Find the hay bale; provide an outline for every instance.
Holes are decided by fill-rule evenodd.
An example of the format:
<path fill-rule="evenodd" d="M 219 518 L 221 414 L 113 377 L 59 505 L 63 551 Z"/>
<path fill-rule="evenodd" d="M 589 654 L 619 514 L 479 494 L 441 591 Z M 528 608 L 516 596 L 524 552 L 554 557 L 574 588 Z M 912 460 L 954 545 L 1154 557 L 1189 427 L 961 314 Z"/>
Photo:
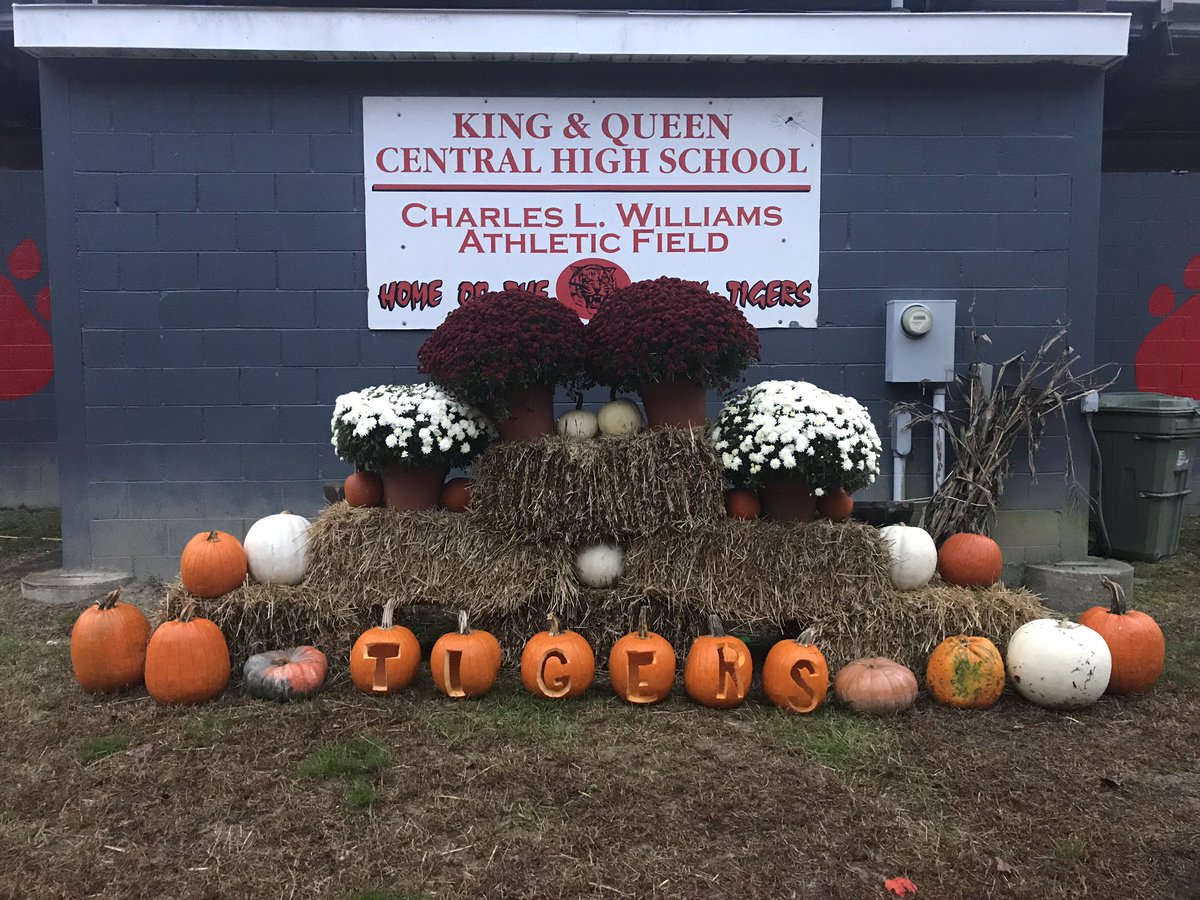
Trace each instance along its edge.
<path fill-rule="evenodd" d="M 559 543 L 576 544 L 649 535 L 665 530 L 686 531 L 724 519 L 724 473 L 718 458 L 702 429 L 663 428 L 624 438 L 606 437 L 583 441 L 553 436 L 538 441 L 493 443 L 475 465 L 471 504 L 473 516 L 481 529 L 546 546 Z"/>

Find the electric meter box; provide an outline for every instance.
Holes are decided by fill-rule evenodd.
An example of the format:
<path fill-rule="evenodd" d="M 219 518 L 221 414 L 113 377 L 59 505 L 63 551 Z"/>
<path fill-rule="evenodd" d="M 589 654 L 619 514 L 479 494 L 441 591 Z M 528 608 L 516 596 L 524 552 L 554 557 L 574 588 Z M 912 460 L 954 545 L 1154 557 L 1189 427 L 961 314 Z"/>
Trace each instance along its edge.
<path fill-rule="evenodd" d="M 953 379 L 954 365 L 956 301 L 943 299 L 931 300 L 888 300 L 885 360 L 885 381 L 893 383 L 917 383 L 921 382 L 946 383 Z"/>

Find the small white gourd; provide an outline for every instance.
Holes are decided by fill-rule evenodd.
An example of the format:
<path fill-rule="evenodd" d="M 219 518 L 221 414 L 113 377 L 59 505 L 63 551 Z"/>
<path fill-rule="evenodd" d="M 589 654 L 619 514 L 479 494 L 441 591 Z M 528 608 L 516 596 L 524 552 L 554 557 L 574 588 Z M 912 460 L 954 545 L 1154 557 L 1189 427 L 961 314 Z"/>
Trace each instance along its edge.
<path fill-rule="evenodd" d="M 598 424 L 599 430 L 602 434 L 612 436 L 626 436 L 635 434 L 643 428 L 644 422 L 641 410 L 635 402 L 627 398 L 612 400 L 602 406 L 598 415 Z"/>
<path fill-rule="evenodd" d="M 300 583 L 306 571 L 308 555 L 308 531 L 311 524 L 304 517 L 285 512 L 265 517 L 255 522 L 248 531 L 243 544 L 247 558 L 251 577 L 258 583 L 292 585 Z"/>
<path fill-rule="evenodd" d="M 1072 710 L 1088 706 L 1102 696 L 1109 682 L 1112 666 L 1111 652 L 1104 638 L 1091 628 L 1066 620 L 1044 618 L 1029 622 L 1019 628 L 1009 641 L 1006 662 L 1009 679 L 1017 691 L 1030 702 L 1054 709 Z"/>
<path fill-rule="evenodd" d="M 623 573 L 625 554 L 621 547 L 613 544 L 600 543 L 586 547 L 577 554 L 575 569 L 579 582 L 588 588 L 606 588 L 613 587 Z"/>
<path fill-rule="evenodd" d="M 897 524 L 880 528 L 880 536 L 888 547 L 891 557 L 890 576 L 894 586 L 900 590 L 915 590 L 927 585 L 936 571 L 938 558 L 936 546 L 931 536 L 922 528 Z"/>
<path fill-rule="evenodd" d="M 590 411 L 581 409 L 567 411 L 557 419 L 557 433 L 561 436 L 579 440 L 587 440 L 595 437 L 598 431 L 598 416 Z"/>

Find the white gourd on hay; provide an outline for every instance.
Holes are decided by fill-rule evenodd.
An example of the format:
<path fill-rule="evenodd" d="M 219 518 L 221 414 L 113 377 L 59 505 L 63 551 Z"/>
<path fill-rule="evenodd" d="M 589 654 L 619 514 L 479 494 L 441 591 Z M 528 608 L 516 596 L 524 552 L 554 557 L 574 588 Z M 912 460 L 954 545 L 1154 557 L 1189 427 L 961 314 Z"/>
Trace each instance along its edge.
<path fill-rule="evenodd" d="M 598 415 L 598 424 L 599 430 L 602 434 L 612 436 L 626 436 L 638 433 L 644 425 L 644 421 L 641 410 L 635 402 L 627 398 L 622 398 L 609 401 L 602 406 Z"/>
<path fill-rule="evenodd" d="M 623 573 L 625 557 L 623 549 L 617 545 L 604 543 L 588 546 L 579 552 L 576 559 L 576 573 L 581 584 L 594 588 L 606 588 L 614 586 Z"/>
<path fill-rule="evenodd" d="M 560 436 L 564 436 L 574 439 L 585 440 L 596 436 L 599 427 L 597 415 L 588 410 L 577 409 L 566 412 L 557 419 L 557 432 Z"/>
<path fill-rule="evenodd" d="M 251 577 L 259 583 L 268 584 L 295 585 L 303 579 L 308 563 L 308 539 L 309 521 L 303 517 L 285 511 L 259 519 L 250 528 L 243 543 L 247 558 Z"/>
<path fill-rule="evenodd" d="M 915 590 L 927 585 L 936 571 L 938 557 L 936 546 L 931 536 L 922 528 L 897 524 L 880 528 L 880 534 L 891 555 L 890 577 L 895 587 L 901 590 Z"/>
<path fill-rule="evenodd" d="M 1091 628 L 1066 620 L 1045 618 L 1033 620 L 1018 628 L 1010 640 L 1007 649 L 1007 669 L 1009 678 L 1016 690 L 1030 702 L 1054 709 L 1077 709 L 1090 705 L 1102 696 L 1109 682 L 1112 666 L 1111 652 L 1103 637 Z"/>

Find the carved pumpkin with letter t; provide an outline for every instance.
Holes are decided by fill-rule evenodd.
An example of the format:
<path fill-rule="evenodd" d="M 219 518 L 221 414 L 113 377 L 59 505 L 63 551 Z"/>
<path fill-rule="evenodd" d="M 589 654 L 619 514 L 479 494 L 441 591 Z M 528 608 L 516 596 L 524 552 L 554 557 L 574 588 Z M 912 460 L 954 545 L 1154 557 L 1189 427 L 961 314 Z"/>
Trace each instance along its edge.
<path fill-rule="evenodd" d="M 396 601 L 393 597 L 384 607 L 381 626 L 367 630 L 353 644 L 350 659 L 350 674 L 355 687 L 365 693 L 385 696 L 405 689 L 415 677 L 420 661 L 420 646 L 414 634 L 408 628 L 394 624 L 393 619 Z"/>
<path fill-rule="evenodd" d="M 496 683 L 501 662 L 501 648 L 496 638 L 488 632 L 469 628 L 467 611 L 460 611 L 458 615 L 458 631 L 442 635 L 433 646 L 430 656 L 430 667 L 433 680 L 440 693 L 452 698 L 472 698 L 486 695 Z"/>
<path fill-rule="evenodd" d="M 828 693 L 830 679 L 827 660 L 813 642 L 813 629 L 807 629 L 794 640 L 781 640 L 772 647 L 763 665 L 762 682 L 764 693 L 775 706 L 799 713 L 812 713 L 823 703 Z"/>
<path fill-rule="evenodd" d="M 540 632 L 528 640 L 523 652 L 521 662 L 521 677 L 524 688 L 535 696 L 550 699 L 569 699 L 583 694 L 595 678 L 595 656 L 586 639 L 575 631 L 562 631 L 558 618 L 551 613 L 547 617 L 549 626 L 547 631 Z"/>
<path fill-rule="evenodd" d="M 646 606 L 640 609 L 638 629 L 622 637 L 613 645 L 609 659 L 609 675 L 614 692 L 624 700 L 637 704 L 649 704 L 662 700 L 670 694 L 676 674 L 676 655 L 669 642 L 661 636 L 648 630 Z"/>
<path fill-rule="evenodd" d="M 709 618 L 710 634 L 696 638 L 688 655 L 684 673 L 685 689 L 693 700 L 705 706 L 724 709 L 735 708 L 743 702 L 751 685 L 753 670 L 751 654 L 745 643 L 738 638 L 726 635 L 719 618 L 712 614 Z"/>

